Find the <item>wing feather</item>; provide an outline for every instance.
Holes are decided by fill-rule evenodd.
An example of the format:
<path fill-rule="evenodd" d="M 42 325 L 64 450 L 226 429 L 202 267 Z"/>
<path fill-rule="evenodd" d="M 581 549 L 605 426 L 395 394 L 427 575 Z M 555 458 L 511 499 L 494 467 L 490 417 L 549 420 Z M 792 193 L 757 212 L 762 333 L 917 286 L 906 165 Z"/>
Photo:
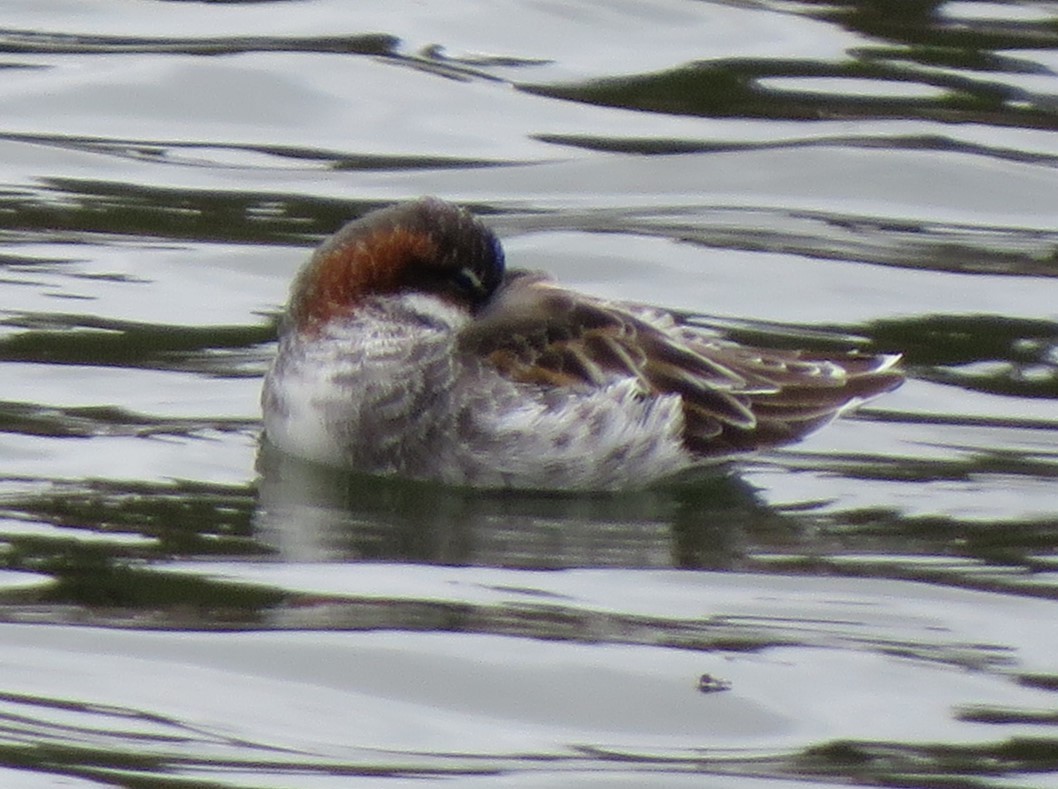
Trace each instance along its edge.
<path fill-rule="evenodd" d="M 541 274 L 513 271 L 490 301 L 459 335 L 460 349 L 490 364 L 511 380 L 534 385 L 598 389 L 621 379 L 636 378 L 645 394 L 679 394 L 683 403 L 685 444 L 692 452 L 705 456 L 725 455 L 794 441 L 831 420 L 845 407 L 896 387 L 904 378 L 894 367 L 898 357 L 774 350 L 738 345 L 677 321 L 669 314 L 586 297 L 561 288 Z"/>

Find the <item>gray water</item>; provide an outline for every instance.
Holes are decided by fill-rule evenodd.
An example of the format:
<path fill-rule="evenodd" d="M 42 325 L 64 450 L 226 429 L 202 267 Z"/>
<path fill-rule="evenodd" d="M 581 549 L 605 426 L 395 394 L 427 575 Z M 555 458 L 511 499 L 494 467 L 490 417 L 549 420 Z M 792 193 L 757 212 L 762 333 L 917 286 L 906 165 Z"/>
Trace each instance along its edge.
<path fill-rule="evenodd" d="M 447 2 L 151 2 L 147 0 L 0 0 L 0 786 L 314 786 L 387 785 L 769 787 L 820 785 L 1058 787 L 1058 149 L 1058 4 L 1046 2 Z M 511 265 L 549 270 L 565 283 L 595 294 L 665 305 L 745 342 L 905 353 L 908 384 L 797 446 L 743 460 L 707 479 L 614 496 L 485 493 L 327 473 L 259 450 L 258 391 L 291 275 L 316 243 L 354 215 L 419 194 L 436 194 L 482 213 L 503 238 Z"/>

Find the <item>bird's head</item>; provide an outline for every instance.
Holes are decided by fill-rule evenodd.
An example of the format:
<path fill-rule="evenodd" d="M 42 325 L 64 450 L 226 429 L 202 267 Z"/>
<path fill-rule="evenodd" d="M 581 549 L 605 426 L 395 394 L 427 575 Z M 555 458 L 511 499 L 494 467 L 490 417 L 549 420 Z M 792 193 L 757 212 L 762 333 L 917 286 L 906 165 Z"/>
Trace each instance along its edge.
<path fill-rule="evenodd" d="M 364 300 L 374 296 L 409 291 L 433 294 L 473 313 L 488 300 L 504 277 L 504 254 L 498 238 L 478 219 L 459 206 L 429 197 L 371 212 L 345 225 L 319 247 L 294 280 L 288 314 L 299 332 L 315 332 L 331 321 L 353 313 Z"/>

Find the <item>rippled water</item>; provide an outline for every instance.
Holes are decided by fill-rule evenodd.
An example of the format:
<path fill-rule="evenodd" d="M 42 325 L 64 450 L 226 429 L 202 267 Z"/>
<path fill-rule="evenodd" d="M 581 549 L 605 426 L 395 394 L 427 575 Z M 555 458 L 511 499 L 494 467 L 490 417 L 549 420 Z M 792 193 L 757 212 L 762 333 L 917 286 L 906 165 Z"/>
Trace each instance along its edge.
<path fill-rule="evenodd" d="M 492 786 L 1058 786 L 1058 149 L 1058 4 L 1047 2 L 471 2 L 158 2 L 119 0 L 6 0 L 0 4 L 0 781 L 2 786 L 339 786 L 449 779 Z M 794 447 L 750 458 L 706 480 L 607 497 L 482 493 L 325 473 L 258 450 L 258 393 L 290 275 L 320 238 L 371 207 L 434 193 L 483 213 L 503 237 L 512 265 L 545 269 L 591 293 L 667 305 L 747 342 L 904 352 L 911 379 L 902 389 Z"/>

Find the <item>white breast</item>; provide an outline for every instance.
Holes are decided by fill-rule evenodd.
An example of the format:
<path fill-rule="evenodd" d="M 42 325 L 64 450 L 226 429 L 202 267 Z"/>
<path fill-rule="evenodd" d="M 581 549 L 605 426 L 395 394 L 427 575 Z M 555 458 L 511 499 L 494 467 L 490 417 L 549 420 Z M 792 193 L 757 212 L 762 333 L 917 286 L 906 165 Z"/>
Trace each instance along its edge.
<path fill-rule="evenodd" d="M 688 467 L 692 460 L 681 444 L 682 408 L 679 396 L 647 397 L 636 380 L 623 379 L 601 389 L 579 390 L 512 383 L 480 360 L 460 356 L 456 349 L 457 332 L 471 317 L 435 297 L 412 293 L 361 309 L 355 318 L 329 327 L 321 336 L 308 338 L 289 333 L 282 336 L 276 360 L 266 377 L 262 399 L 266 435 L 283 451 L 316 462 L 371 473 L 392 473 L 473 486 L 554 489 L 597 489 L 640 486 Z"/>
<path fill-rule="evenodd" d="M 408 294 L 363 306 L 354 318 L 329 324 L 319 336 L 303 336 L 292 331 L 281 334 L 277 356 L 265 378 L 262 400 L 266 436 L 280 449 L 306 459 L 330 465 L 357 467 L 366 472 L 402 471 L 401 447 L 413 444 L 418 431 L 429 432 L 429 424 L 438 411 L 430 406 L 438 394 L 451 387 L 454 333 L 469 317 L 438 299 L 420 294 Z"/>

